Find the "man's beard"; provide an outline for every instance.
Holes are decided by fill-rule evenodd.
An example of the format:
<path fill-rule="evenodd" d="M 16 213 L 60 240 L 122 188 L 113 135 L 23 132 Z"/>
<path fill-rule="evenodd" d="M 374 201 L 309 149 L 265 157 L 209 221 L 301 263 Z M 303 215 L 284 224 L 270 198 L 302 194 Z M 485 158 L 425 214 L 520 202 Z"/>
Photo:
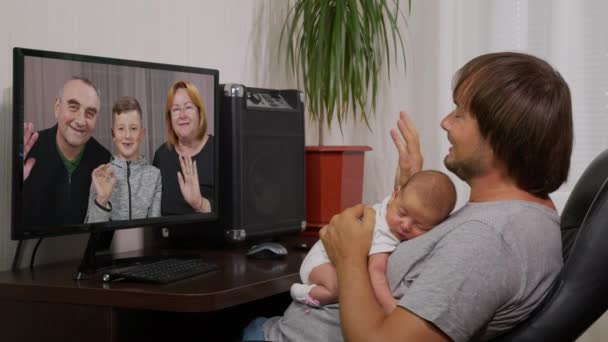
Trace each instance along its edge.
<path fill-rule="evenodd" d="M 483 154 L 479 149 L 472 157 L 467 159 L 461 160 L 449 160 L 450 155 L 448 154 L 444 159 L 444 164 L 448 170 L 452 172 L 462 180 L 466 181 L 475 177 L 482 175 L 487 169 Z"/>

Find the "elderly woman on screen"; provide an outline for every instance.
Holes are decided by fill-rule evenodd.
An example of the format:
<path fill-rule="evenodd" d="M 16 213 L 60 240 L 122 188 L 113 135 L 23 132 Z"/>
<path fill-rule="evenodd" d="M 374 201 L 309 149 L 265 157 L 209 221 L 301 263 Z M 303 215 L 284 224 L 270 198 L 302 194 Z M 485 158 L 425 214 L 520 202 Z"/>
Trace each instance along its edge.
<path fill-rule="evenodd" d="M 207 119 L 205 106 L 198 90 L 190 81 L 176 81 L 169 90 L 166 103 L 165 118 L 167 130 L 167 141 L 158 148 L 155 153 L 153 164 L 161 170 L 163 185 L 161 204 L 161 215 L 168 215 L 211 212 L 214 187 L 214 136 L 207 134 Z"/>

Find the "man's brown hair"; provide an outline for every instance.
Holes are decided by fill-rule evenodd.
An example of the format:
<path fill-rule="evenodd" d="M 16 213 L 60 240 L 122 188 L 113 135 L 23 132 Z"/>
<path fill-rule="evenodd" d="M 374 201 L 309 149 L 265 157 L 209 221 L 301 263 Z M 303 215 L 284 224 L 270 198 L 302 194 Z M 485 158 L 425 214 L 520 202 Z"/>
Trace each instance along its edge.
<path fill-rule="evenodd" d="M 509 52 L 482 55 L 472 60 L 460 69 L 454 78 L 453 97 L 477 120 L 482 136 L 488 140 L 496 156 L 506 164 L 507 171 L 519 187 L 535 195 L 545 198 L 554 191 L 567 179 L 573 142 L 572 103 L 568 86 L 560 74 L 544 60 L 527 54 Z"/>

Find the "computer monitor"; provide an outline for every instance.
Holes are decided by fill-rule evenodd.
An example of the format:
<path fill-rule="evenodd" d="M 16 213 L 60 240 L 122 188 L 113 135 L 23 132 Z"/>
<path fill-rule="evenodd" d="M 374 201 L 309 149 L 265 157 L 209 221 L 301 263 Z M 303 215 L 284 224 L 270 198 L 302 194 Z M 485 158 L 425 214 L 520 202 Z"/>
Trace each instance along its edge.
<path fill-rule="evenodd" d="M 100 240 L 100 233 L 133 227 L 158 227 L 198 223 L 208 224 L 218 220 L 218 194 L 215 186 L 219 184 L 219 109 L 218 70 L 21 48 L 13 48 L 13 128 L 12 239 L 19 240 L 91 232 L 90 245 Z M 133 98 L 138 102 L 143 134 L 141 138 L 129 115 L 113 114 L 114 109 L 127 113 L 133 110 Z M 33 126 L 37 139 L 30 151 L 27 141 Z M 120 118 L 121 127 L 114 125 L 114 118 Z M 191 158 L 180 160 L 179 156 L 187 153 Z M 133 149 L 140 140 L 138 152 Z M 194 177 L 194 165 L 199 176 Z"/>

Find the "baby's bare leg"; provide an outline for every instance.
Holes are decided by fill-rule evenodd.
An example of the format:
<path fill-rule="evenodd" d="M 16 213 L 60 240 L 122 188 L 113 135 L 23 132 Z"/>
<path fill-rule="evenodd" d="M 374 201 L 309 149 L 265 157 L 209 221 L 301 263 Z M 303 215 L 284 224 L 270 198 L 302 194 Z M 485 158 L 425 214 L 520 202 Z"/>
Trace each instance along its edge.
<path fill-rule="evenodd" d="M 338 291 L 337 276 L 335 268 L 331 263 L 325 263 L 314 268 L 311 272 L 309 278 L 310 283 L 318 285 L 312 288 L 309 293 L 311 297 L 320 302 L 321 306 L 338 302 Z"/>

